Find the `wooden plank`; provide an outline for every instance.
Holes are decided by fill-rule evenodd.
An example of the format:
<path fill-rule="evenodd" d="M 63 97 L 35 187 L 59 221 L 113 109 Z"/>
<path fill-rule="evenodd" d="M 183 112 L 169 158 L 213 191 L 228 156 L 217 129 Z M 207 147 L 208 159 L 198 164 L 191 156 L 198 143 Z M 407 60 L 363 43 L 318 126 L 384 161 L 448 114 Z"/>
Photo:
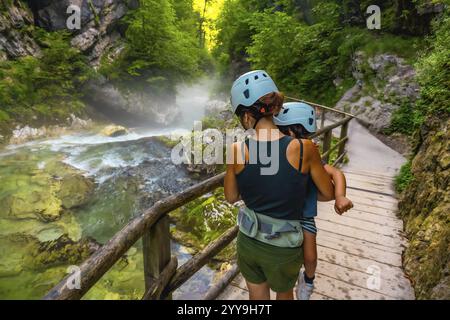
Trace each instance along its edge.
<path fill-rule="evenodd" d="M 395 179 L 395 174 L 386 174 L 386 172 L 378 172 L 361 170 L 357 170 L 357 171 L 345 168 L 344 167 L 343 172 L 347 174 L 347 173 L 356 175 L 360 176 L 364 176 L 376 178 L 382 178 L 388 180 L 390 179 L 391 180 Z"/>
<path fill-rule="evenodd" d="M 337 222 L 343 221 L 347 219 L 357 222 L 365 222 L 380 226 L 388 227 L 399 231 L 403 231 L 403 223 L 397 219 L 392 218 L 365 212 L 358 210 L 352 209 L 348 211 L 342 215 L 338 216 L 334 210 L 333 206 L 321 206 L 318 210 L 318 217 L 321 218 L 332 219 L 336 218 Z M 340 218 L 346 218 L 343 220 Z"/>
<path fill-rule="evenodd" d="M 365 181 L 348 177 L 347 178 L 346 176 L 347 186 L 355 188 L 366 189 L 371 191 L 374 192 L 384 193 L 389 195 L 393 197 L 396 197 L 396 193 L 394 188 L 392 184 L 386 183 L 381 183 L 370 181 Z"/>
<path fill-rule="evenodd" d="M 344 282 L 385 295 L 390 298 L 399 299 L 413 299 L 414 296 L 408 286 L 405 286 L 406 277 L 403 281 L 390 281 L 393 279 L 386 279 L 386 275 L 382 272 L 383 266 L 380 267 L 379 282 L 373 283 L 370 279 L 379 275 L 374 274 L 374 270 L 362 272 L 362 271 L 355 270 L 342 266 L 330 263 L 320 259 L 317 269 L 317 273 L 325 275 L 332 275 L 332 277 Z"/>
<path fill-rule="evenodd" d="M 364 182 L 356 180 L 348 179 L 346 179 L 347 183 L 347 186 L 361 189 L 368 190 L 374 192 L 384 193 L 392 195 L 396 195 L 395 194 L 390 187 L 385 185 L 374 183 Z"/>
<path fill-rule="evenodd" d="M 402 267 L 402 257 L 401 253 L 396 253 L 387 251 L 380 248 L 370 247 L 359 244 L 361 243 L 356 243 L 350 239 L 342 237 L 340 239 L 335 237 L 330 236 L 328 233 L 320 231 L 317 236 L 317 245 L 327 248 L 332 249 L 354 255 L 363 258 L 369 259 L 377 262 L 391 265 L 397 267 Z"/>
<path fill-rule="evenodd" d="M 393 204 L 397 204 L 398 203 L 398 199 L 392 196 L 388 196 L 383 194 L 375 193 L 368 191 L 355 189 L 347 188 L 347 195 L 350 199 L 352 195 L 353 196 L 361 196 L 370 199 L 374 200 L 381 201 Z"/>
<path fill-rule="evenodd" d="M 384 184 L 390 186 L 394 184 L 395 179 L 393 178 L 386 177 L 372 176 L 363 175 L 350 172 L 349 172 L 344 169 L 343 172 L 347 179 L 354 180 L 362 181 L 366 182 L 367 181 L 372 181 Z"/>
<path fill-rule="evenodd" d="M 348 242 L 357 244 L 359 246 L 364 246 L 371 249 L 374 248 L 379 250 L 383 250 L 390 253 L 400 254 L 401 255 L 403 251 L 403 249 L 401 246 L 393 248 L 391 247 L 386 247 L 386 246 L 375 243 L 369 242 L 365 240 L 358 239 L 350 235 L 344 235 L 336 233 L 332 231 L 328 231 L 326 230 L 320 229 L 318 235 L 325 235 L 331 239 L 329 240 L 333 240 L 344 243 L 348 243 Z"/>
<path fill-rule="evenodd" d="M 313 292 L 311 296 L 310 300 L 334 300 L 334 299 L 328 296 L 326 296 L 322 294 L 314 292 Z"/>
<path fill-rule="evenodd" d="M 332 299 L 341 300 L 385 300 L 388 298 L 384 295 L 364 288 L 358 287 L 322 274 L 316 274 L 315 287 L 315 293 L 331 297 Z"/>
<path fill-rule="evenodd" d="M 389 204 L 377 201 L 377 200 L 368 199 L 363 197 L 359 197 L 353 196 L 352 198 L 352 202 L 353 202 L 355 206 L 353 207 L 361 207 L 361 208 L 370 212 L 378 213 L 382 215 L 393 216 L 391 215 L 397 216 L 395 215 L 398 210 L 398 209 L 397 205 L 393 204 Z"/>
<path fill-rule="evenodd" d="M 403 272 L 402 268 L 380 263 L 376 261 L 364 258 L 329 248 L 318 246 L 318 255 L 319 259 L 333 264 L 342 266 L 354 270 L 362 272 L 368 272 L 370 266 L 377 267 L 381 269 L 382 279 L 389 282 L 396 283 L 400 282 L 406 286 L 409 283 Z"/>
<path fill-rule="evenodd" d="M 362 230 L 339 224 L 323 220 L 317 219 L 316 224 L 319 230 L 324 230 L 329 231 L 343 235 L 348 236 L 369 242 L 385 246 L 395 250 L 395 249 L 399 247 L 402 242 L 401 237 L 397 236 L 391 236 L 383 235 L 378 233 L 365 230 Z"/>
<path fill-rule="evenodd" d="M 382 225 L 391 227 L 396 229 L 403 230 L 403 222 L 394 215 L 390 217 L 360 210 L 353 208 L 350 211 L 346 212 L 343 216 L 357 220 L 371 222 Z M 334 203 L 318 203 L 318 216 L 320 217 L 325 212 L 332 214 L 336 214 L 334 210 Z"/>
<path fill-rule="evenodd" d="M 320 212 L 320 213 L 316 219 L 332 222 L 362 230 L 370 231 L 389 236 L 397 236 L 403 231 L 400 229 L 391 227 L 372 222 L 362 221 L 364 220 L 358 220 L 345 215 L 339 216 L 335 213 L 329 210 L 325 210 Z"/>
<path fill-rule="evenodd" d="M 374 200 L 364 198 L 359 196 L 353 195 L 350 200 L 353 202 L 354 206 L 352 210 L 359 210 L 371 213 L 389 217 L 396 219 L 398 219 L 397 214 L 398 210 L 393 203 L 390 207 L 386 206 L 382 207 L 367 202 L 373 202 Z M 324 206 L 329 206 L 334 207 L 334 201 L 329 202 L 319 202 L 319 206 L 323 205 Z"/>
<path fill-rule="evenodd" d="M 358 204 L 356 206 L 344 214 L 344 215 L 364 220 L 371 221 L 393 226 L 397 226 L 400 230 L 403 226 L 402 221 L 397 217 L 396 212 L 390 210 L 384 209 L 377 209 L 373 210 L 369 207 Z M 325 211 L 334 212 L 334 202 L 324 203 L 323 202 L 318 204 L 318 215 Z"/>
<path fill-rule="evenodd" d="M 346 177 L 346 179 L 363 182 L 380 186 L 392 186 L 395 180 L 394 178 L 389 178 L 373 176 L 360 175 L 347 172 L 343 172 Z"/>

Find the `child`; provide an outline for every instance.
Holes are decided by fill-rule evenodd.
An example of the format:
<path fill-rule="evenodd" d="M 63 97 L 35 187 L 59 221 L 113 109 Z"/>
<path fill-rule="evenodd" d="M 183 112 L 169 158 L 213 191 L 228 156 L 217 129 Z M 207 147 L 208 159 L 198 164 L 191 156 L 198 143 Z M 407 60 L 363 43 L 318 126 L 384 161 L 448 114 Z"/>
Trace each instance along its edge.
<path fill-rule="evenodd" d="M 303 245 L 304 251 L 304 260 L 305 270 L 303 276 L 300 273 L 297 291 L 297 299 L 302 300 L 309 300 L 314 288 L 313 282 L 315 277 L 315 272 L 317 264 L 317 256 L 316 237 L 317 231 L 314 218 L 317 214 L 317 200 L 321 201 L 321 196 L 311 178 L 308 181 L 307 196 L 303 212 L 302 225 L 304 236 L 304 241 Z M 304 103 L 285 103 L 280 113 L 274 117 L 274 122 L 283 133 L 298 139 L 308 139 L 312 134 L 316 132 L 316 116 L 314 108 Z M 352 202 L 346 198 L 346 182 L 344 174 L 339 170 L 325 163 L 324 168 L 331 177 L 335 186 L 335 212 L 341 215 L 353 207 Z"/>

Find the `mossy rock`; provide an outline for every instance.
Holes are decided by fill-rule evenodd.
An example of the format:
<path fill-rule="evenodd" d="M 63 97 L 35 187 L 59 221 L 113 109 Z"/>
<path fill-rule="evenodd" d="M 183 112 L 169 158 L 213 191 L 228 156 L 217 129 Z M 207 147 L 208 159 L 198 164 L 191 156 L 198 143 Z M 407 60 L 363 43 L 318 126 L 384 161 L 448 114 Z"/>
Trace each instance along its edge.
<path fill-rule="evenodd" d="M 74 241 L 67 235 L 63 235 L 55 240 L 44 242 L 34 241 L 32 249 L 26 259 L 27 263 L 26 264 L 36 270 L 41 270 L 50 267 L 62 265 L 72 265 L 79 264 L 85 260 L 101 246 L 94 240 L 90 238 L 84 238 L 79 241 Z"/>
<path fill-rule="evenodd" d="M 81 175 L 70 174 L 63 177 L 61 181 L 59 190 L 56 194 L 61 201 L 62 206 L 67 209 L 79 207 L 86 204 L 89 200 L 93 192 L 95 186 L 93 181 Z"/>
<path fill-rule="evenodd" d="M 4 199 L 9 217 L 19 219 L 37 218 L 46 221 L 55 221 L 60 217 L 61 211 L 61 202 L 57 197 L 56 199 L 54 192 L 56 186 L 52 186 L 38 190 L 39 189 L 31 188 L 20 191 L 8 196 Z"/>
<path fill-rule="evenodd" d="M 116 125 L 111 125 L 106 127 L 101 131 L 101 133 L 102 135 L 110 137 L 117 137 L 122 136 L 128 134 L 128 130 L 125 127 Z"/>
<path fill-rule="evenodd" d="M 88 202 L 95 186 L 93 181 L 83 176 L 82 173 L 66 164 L 62 163 L 60 158 L 51 159 L 41 163 L 39 156 L 28 155 L 20 153 L 7 160 L 12 162 L 10 168 L 0 171 L 0 175 L 2 178 L 2 187 L 0 193 L 0 201 L 4 204 L 2 210 L 0 210 L 0 218 L 15 219 L 19 220 L 30 219 L 36 219 L 47 222 L 57 221 L 65 210 L 81 206 Z"/>

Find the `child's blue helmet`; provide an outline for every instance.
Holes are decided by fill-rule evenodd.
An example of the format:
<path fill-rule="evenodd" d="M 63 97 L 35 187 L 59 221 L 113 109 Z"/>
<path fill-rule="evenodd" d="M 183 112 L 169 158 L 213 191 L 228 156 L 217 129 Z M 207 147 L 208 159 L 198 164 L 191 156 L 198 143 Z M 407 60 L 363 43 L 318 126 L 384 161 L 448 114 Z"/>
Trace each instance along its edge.
<path fill-rule="evenodd" d="M 283 104 L 283 108 L 278 115 L 274 116 L 274 121 L 275 125 L 280 126 L 287 126 L 297 124 L 301 124 L 308 132 L 313 133 L 317 132 L 316 119 L 316 114 L 315 109 L 311 106 L 305 103 L 295 102 L 291 102 Z"/>
<path fill-rule="evenodd" d="M 231 91 L 231 102 L 233 113 L 237 113 L 236 112 L 239 106 L 249 107 L 253 105 L 262 97 L 268 94 L 275 92 L 280 92 L 271 77 L 263 70 L 257 70 L 246 73 L 238 78 L 233 84 Z"/>

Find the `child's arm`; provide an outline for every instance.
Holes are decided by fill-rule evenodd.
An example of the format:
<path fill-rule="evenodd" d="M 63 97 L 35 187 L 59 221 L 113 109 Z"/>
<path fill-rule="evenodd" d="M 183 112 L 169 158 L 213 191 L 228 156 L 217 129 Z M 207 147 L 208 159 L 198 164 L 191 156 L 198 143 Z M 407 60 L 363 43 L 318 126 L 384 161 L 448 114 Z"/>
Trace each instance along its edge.
<path fill-rule="evenodd" d="M 337 214 L 342 214 L 351 209 L 353 206 L 352 202 L 346 197 L 346 180 L 344 175 L 341 170 L 329 165 L 325 165 L 324 167 L 327 172 L 332 178 L 333 182 L 335 186 L 335 210 Z M 319 193 L 319 202 L 321 197 Z"/>

